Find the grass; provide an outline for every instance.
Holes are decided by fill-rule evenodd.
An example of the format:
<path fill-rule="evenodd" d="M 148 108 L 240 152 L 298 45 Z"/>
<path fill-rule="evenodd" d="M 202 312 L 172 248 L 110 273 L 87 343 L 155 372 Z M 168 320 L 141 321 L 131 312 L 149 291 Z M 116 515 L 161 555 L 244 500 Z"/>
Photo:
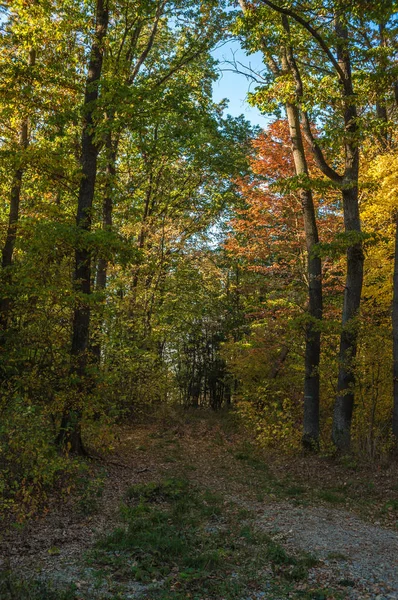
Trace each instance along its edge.
<path fill-rule="evenodd" d="M 108 578 L 117 577 L 119 581 L 133 579 L 149 586 L 148 600 L 164 600 L 177 598 L 237 600 L 256 592 L 265 594 L 265 598 L 288 597 L 295 598 L 304 597 L 294 590 L 298 581 L 301 587 L 308 577 L 308 570 L 317 563 L 312 556 L 305 554 L 293 556 L 270 537 L 252 526 L 253 516 L 249 511 L 224 502 L 223 497 L 191 485 L 184 479 L 167 479 L 163 481 L 131 486 L 120 511 L 124 524 L 99 540 L 90 557 L 91 566 L 102 569 L 102 574 Z M 329 593 L 329 598 L 338 598 Z"/>
<path fill-rule="evenodd" d="M 139 585 L 141 600 L 233 600 L 265 598 L 269 600 L 336 600 L 342 598 L 352 583 L 348 580 L 339 581 L 340 592 L 332 589 L 314 589 L 308 576 L 316 561 L 314 557 L 301 551 L 291 553 L 271 535 L 265 534 L 259 527 L 258 515 L 247 509 L 244 502 L 234 503 L 206 489 L 206 485 L 217 488 L 211 478 L 201 475 L 202 462 L 184 454 L 183 449 L 189 440 L 177 438 L 173 431 L 151 432 L 133 448 L 139 452 L 145 448 L 162 457 L 161 480 L 131 486 L 125 495 L 120 510 L 120 525 L 101 537 L 82 563 L 85 579 L 89 579 L 90 590 L 97 590 L 95 598 L 123 599 Z M 240 443 L 233 419 L 228 422 L 228 437 L 216 420 L 214 432 L 203 452 L 211 453 L 213 473 L 223 484 L 219 489 L 226 489 L 226 484 L 237 484 L 237 496 L 248 499 L 248 507 L 255 499 L 260 503 L 279 498 L 298 505 L 322 503 L 341 505 L 363 495 L 363 485 L 351 464 L 344 465 L 344 477 L 317 478 L 315 485 L 295 467 L 291 468 L 285 460 L 275 465 L 272 459 L 248 441 Z M 0 578 L 0 598 L 6 600 L 92 600 L 93 596 L 85 589 L 58 590 L 37 581 L 24 583 L 8 575 Z M 77 486 L 77 509 L 88 516 L 99 509 L 104 477 L 100 473 L 96 479 L 88 480 Z M 396 514 L 397 506 L 393 492 L 383 498 L 383 510 L 388 519 Z M 184 434 L 200 440 L 210 425 L 202 426 L 201 416 L 195 412 L 193 418 L 198 427 Z M 331 561 L 347 560 L 343 555 L 331 552 L 328 557 Z M 368 481 L 369 497 L 378 494 L 378 487 Z M 58 548 L 51 547 L 48 554 L 57 554 Z M 169 461 L 177 464 L 163 468 Z M 304 471 L 310 473 L 311 461 Z"/>
<path fill-rule="evenodd" d="M 395 500 L 390 500 L 385 503 L 382 508 L 382 510 L 384 513 L 389 512 L 397 512 L 398 510 L 398 500 L 394 499 Z"/>
<path fill-rule="evenodd" d="M 179 584 L 203 579 L 218 569 L 221 562 L 226 560 L 231 549 L 220 530 L 222 524 L 220 498 L 208 492 L 202 493 L 192 493 L 187 482 L 183 480 L 167 480 L 161 483 L 151 483 L 146 486 L 140 485 L 129 488 L 125 503 L 121 509 L 124 525 L 116 529 L 99 542 L 94 553 L 94 561 L 112 568 L 116 565 L 120 577 L 120 567 L 123 562 L 124 576 L 146 583 L 172 577 L 173 582 L 177 578 Z"/>
<path fill-rule="evenodd" d="M 327 556 L 327 560 L 347 561 L 349 560 L 347 556 L 345 554 L 338 552 L 329 552 Z"/>
<path fill-rule="evenodd" d="M 289 500 L 292 504 L 300 506 L 319 505 L 320 502 L 338 507 L 345 506 L 356 511 L 364 518 L 385 520 L 394 518 L 398 510 L 398 500 L 393 486 L 386 491 L 388 499 L 382 497 L 380 489 L 373 481 L 367 480 L 365 475 L 354 477 L 352 473 L 359 467 L 352 457 L 346 457 L 340 460 L 340 466 L 335 465 L 336 472 L 329 479 L 317 477 L 316 481 L 309 478 L 305 481 L 298 469 L 291 469 L 285 474 L 275 474 L 275 469 L 270 468 L 270 457 L 263 456 L 262 451 L 246 441 L 233 451 L 234 458 L 243 463 L 249 468 L 241 477 L 241 483 L 247 485 L 248 480 L 258 502 L 264 502 L 269 498 L 283 500 Z M 326 468 L 330 469 L 331 464 L 327 463 Z M 319 473 L 319 463 L 315 473 Z M 338 483 L 332 482 L 334 476 Z"/>
<path fill-rule="evenodd" d="M 35 581 L 24 581 L 7 571 L 0 574 L 0 598 L 3 600 L 78 600 L 77 588 L 73 585 L 65 590 L 60 590 L 55 588 L 47 582 Z"/>

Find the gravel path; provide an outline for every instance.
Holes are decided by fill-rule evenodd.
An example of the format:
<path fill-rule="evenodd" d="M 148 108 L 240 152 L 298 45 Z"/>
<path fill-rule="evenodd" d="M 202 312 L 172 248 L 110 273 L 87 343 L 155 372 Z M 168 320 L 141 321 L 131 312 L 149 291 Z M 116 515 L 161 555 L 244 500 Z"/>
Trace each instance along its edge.
<path fill-rule="evenodd" d="M 341 597 L 348 600 L 398 600 L 398 531 L 366 522 L 353 513 L 343 509 L 322 505 L 298 506 L 293 502 L 266 496 L 265 500 L 254 501 L 255 476 L 245 464 L 234 458 L 229 446 L 215 448 L 211 443 L 213 435 L 177 436 L 174 451 L 168 442 L 160 446 L 150 431 L 135 432 L 131 437 L 125 436 L 126 448 L 120 459 L 126 467 L 110 466 L 98 515 L 83 517 L 66 506 L 57 507 L 44 517 L 29 523 L 19 532 L 15 530 L 0 538 L 0 568 L 9 567 L 20 573 L 41 575 L 54 581 L 77 582 L 88 594 L 87 598 L 95 598 L 97 592 L 104 593 L 104 587 L 94 590 L 89 567 L 85 567 L 83 557 L 100 532 L 108 531 L 117 523 L 121 498 L 132 483 L 142 483 L 178 473 L 179 464 L 195 466 L 185 473 L 200 486 L 216 491 L 251 513 L 250 521 L 253 526 L 263 530 L 290 553 L 308 552 L 319 560 L 318 566 L 310 569 L 310 583 L 312 589 L 336 588 L 341 591 Z M 124 589 L 124 598 L 138 598 L 145 587 L 131 581 L 130 589 Z M 268 597 L 265 592 L 243 600 Z"/>
<path fill-rule="evenodd" d="M 365 523 L 356 516 L 344 510 L 322 507 L 308 507 L 302 508 L 293 506 L 289 503 L 278 503 L 265 506 L 262 515 L 257 506 L 258 525 L 288 549 L 293 550 L 297 548 L 311 553 L 321 560 L 321 565 L 313 570 L 311 575 L 315 581 L 334 583 L 342 582 L 352 590 L 347 592 L 349 598 L 398 599 L 398 533 L 378 526 Z"/>

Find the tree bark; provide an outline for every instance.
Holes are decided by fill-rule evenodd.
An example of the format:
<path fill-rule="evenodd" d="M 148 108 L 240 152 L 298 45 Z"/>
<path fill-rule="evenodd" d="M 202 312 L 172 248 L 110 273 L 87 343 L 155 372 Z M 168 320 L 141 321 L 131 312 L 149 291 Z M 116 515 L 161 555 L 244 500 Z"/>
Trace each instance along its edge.
<path fill-rule="evenodd" d="M 333 441 L 338 449 L 344 451 L 349 449 L 351 440 L 351 423 L 354 404 L 355 368 L 355 359 L 357 351 L 358 326 L 356 320 L 359 311 L 363 278 L 363 265 L 364 259 L 361 240 L 356 243 L 350 245 L 347 251 L 347 269 L 342 318 L 342 330 L 340 342 L 338 385 L 337 389 L 338 393 L 334 408 L 333 431 Z M 360 233 L 359 209 L 358 204 L 358 187 L 343 190 L 345 231 Z"/>
<path fill-rule="evenodd" d="M 301 130 L 300 113 L 298 105 L 303 96 L 303 87 L 300 73 L 293 54 L 293 50 L 289 45 L 282 53 L 282 66 L 284 71 L 292 73 L 295 81 L 296 95 L 296 104 L 287 102 L 285 106 L 288 122 L 296 175 L 305 179 L 305 185 L 299 191 L 303 216 L 307 255 L 308 297 L 308 320 L 305 331 L 305 365 L 303 429 L 302 444 L 305 449 L 315 450 L 319 449 L 319 426 L 320 380 L 319 369 L 321 349 L 321 338 L 320 323 L 322 319 L 323 308 L 322 289 L 322 267 L 320 257 L 316 255 L 315 249 L 319 241 L 312 191 L 309 186 L 309 174 Z M 282 16 L 282 23 L 286 33 L 290 34 L 289 22 L 286 16 Z"/>
<path fill-rule="evenodd" d="M 303 214 L 307 253 L 308 295 L 308 312 L 309 318 L 306 327 L 304 397 L 303 435 L 302 440 L 303 446 L 308 449 L 317 449 L 319 445 L 319 419 L 320 385 L 319 368 L 321 344 L 320 322 L 322 318 L 322 280 L 321 261 L 319 256 L 314 255 L 314 248 L 319 242 L 313 199 L 311 190 L 303 187 L 299 192 Z M 286 108 L 293 153 L 296 175 L 308 177 L 308 170 L 300 127 L 300 120 L 298 108 L 294 105 L 287 103 Z"/>
<path fill-rule="evenodd" d="M 74 311 L 71 356 L 72 363 L 71 368 L 72 373 L 77 379 L 77 384 L 74 391 L 75 397 L 71 398 L 64 410 L 58 440 L 58 444 L 69 452 L 80 454 L 84 454 L 84 448 L 81 437 L 82 399 L 85 390 L 84 380 L 86 375 L 87 352 L 89 340 L 90 318 L 90 310 L 88 299 L 91 292 L 91 253 L 82 239 L 75 252 L 74 288 L 79 297 Z M 97 171 L 97 161 L 99 149 L 95 139 L 95 125 L 94 114 L 99 94 L 99 83 L 101 76 L 103 61 L 103 43 L 107 30 L 109 18 L 107 0 L 97 0 L 96 9 L 96 24 L 88 68 L 83 109 L 84 113 L 82 136 L 82 148 L 81 157 L 82 171 L 79 191 L 76 224 L 82 235 L 91 230 L 91 215 Z"/>
<path fill-rule="evenodd" d="M 111 231 L 113 223 L 113 199 L 114 181 L 116 173 L 116 162 L 119 140 L 118 135 L 115 141 L 112 140 L 111 132 L 109 132 L 106 141 L 107 160 L 106 169 L 106 182 L 103 201 L 102 212 L 102 227 L 104 231 Z M 107 282 L 108 260 L 102 257 L 98 261 L 96 277 L 96 287 L 97 291 L 104 292 L 106 288 Z M 99 364 L 101 361 L 101 341 L 98 339 L 91 349 L 95 361 Z M 98 329 L 101 330 L 103 323 L 103 310 L 100 309 Z"/>
<path fill-rule="evenodd" d="M 348 35 L 347 28 L 336 19 L 337 50 L 338 64 L 344 76 L 342 82 L 345 103 L 344 120 L 346 133 L 344 142 L 345 148 L 345 170 L 342 190 L 345 232 L 353 235 L 353 242 L 347 247 L 347 268 L 342 317 L 342 331 L 340 341 L 338 382 L 337 387 L 337 397 L 335 402 L 332 433 L 333 441 L 339 451 L 346 451 L 350 448 L 351 440 L 351 424 L 354 405 L 355 363 L 358 335 L 356 319 L 359 313 L 363 279 L 363 269 L 364 257 L 361 238 L 361 229 L 358 196 L 359 159 L 357 112 L 353 99 L 354 95 L 351 72 L 350 57 L 347 49 Z"/>

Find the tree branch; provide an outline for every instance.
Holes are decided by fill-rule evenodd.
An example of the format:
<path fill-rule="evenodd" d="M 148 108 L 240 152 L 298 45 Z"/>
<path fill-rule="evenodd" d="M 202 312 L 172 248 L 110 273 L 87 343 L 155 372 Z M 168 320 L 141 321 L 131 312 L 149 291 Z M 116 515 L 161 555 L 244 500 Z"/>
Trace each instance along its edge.
<path fill-rule="evenodd" d="M 260 41 L 261 43 L 261 48 L 264 57 L 267 61 L 270 69 L 274 76 L 278 76 L 281 70 L 279 66 L 273 57 L 271 53 L 269 53 L 265 37 L 262 36 Z M 246 0 L 238 0 L 244 15 L 247 12 L 248 8 Z"/>
<path fill-rule="evenodd" d="M 287 8 L 283 8 L 275 4 L 270 0 L 260 0 L 263 4 L 285 16 L 289 16 L 306 29 L 318 43 L 321 48 L 327 56 L 332 64 L 342 82 L 345 80 L 345 75 L 333 54 L 323 38 L 319 33 L 309 22 L 293 11 Z"/>
<path fill-rule="evenodd" d="M 311 148 L 317 165 L 322 172 L 330 179 L 335 183 L 342 184 L 344 180 L 343 176 L 339 174 L 328 164 L 318 143 L 312 132 L 308 114 L 306 111 L 302 111 L 302 122 L 304 135 Z"/>
<path fill-rule="evenodd" d="M 162 0 L 158 7 L 156 11 L 155 20 L 146 46 L 136 64 L 129 80 L 129 84 L 133 83 L 141 67 L 149 53 L 153 45 L 155 37 L 157 32 L 159 21 L 163 12 L 167 0 Z"/>

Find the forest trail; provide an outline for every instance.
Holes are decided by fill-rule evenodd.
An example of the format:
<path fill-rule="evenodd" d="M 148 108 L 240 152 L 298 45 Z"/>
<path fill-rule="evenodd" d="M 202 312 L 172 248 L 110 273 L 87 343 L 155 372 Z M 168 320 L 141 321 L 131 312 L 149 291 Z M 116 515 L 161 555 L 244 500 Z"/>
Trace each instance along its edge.
<path fill-rule="evenodd" d="M 262 454 L 243 439 L 234 425 L 215 415 L 190 417 L 170 426 L 167 422 L 121 429 L 114 453 L 102 462 L 94 461 L 92 479 L 79 483 L 73 498 L 63 505 L 56 504 L 45 516 L 5 535 L 0 543 L 3 567 L 21 578 L 37 580 L 31 596 L 14 590 L 15 580 L 3 589 L 6 598 L 55 600 L 106 599 L 191 599 L 244 600 L 299 598 L 318 600 L 337 599 L 398 599 L 398 551 L 396 466 L 366 472 L 355 464 L 338 466 L 328 458 L 289 458 Z M 153 548 L 154 540 L 142 534 L 148 524 L 148 536 L 172 533 L 165 547 L 174 557 L 161 556 L 162 550 Z M 134 538 L 134 552 L 120 532 L 133 529 L 129 517 L 140 523 L 139 541 Z M 176 539 L 197 546 L 198 554 L 194 558 L 189 548 L 175 550 Z M 165 529 L 159 528 L 159 515 L 167 514 Z M 199 565 L 198 556 L 207 554 L 210 558 Z M 191 509 L 175 510 L 182 502 Z M 126 506 L 123 519 L 119 508 L 123 502 Z"/>

